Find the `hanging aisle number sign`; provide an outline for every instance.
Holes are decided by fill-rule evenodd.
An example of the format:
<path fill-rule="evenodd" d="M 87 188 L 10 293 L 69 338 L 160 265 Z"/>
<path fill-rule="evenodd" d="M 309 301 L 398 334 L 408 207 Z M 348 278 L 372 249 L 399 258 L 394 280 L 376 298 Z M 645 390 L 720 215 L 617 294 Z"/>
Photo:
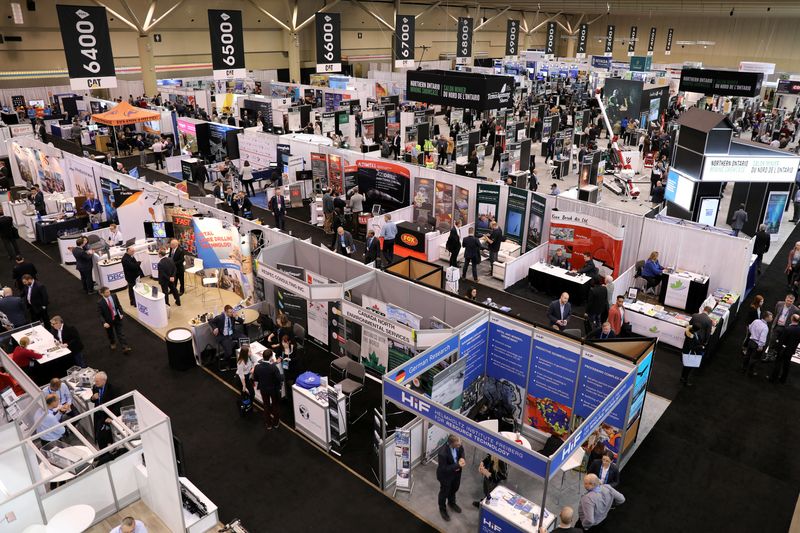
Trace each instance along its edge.
<path fill-rule="evenodd" d="M 457 64 L 468 64 L 469 60 L 472 56 L 472 45 L 473 19 L 469 17 L 459 17 L 457 23 L 457 45 L 456 60 Z"/>
<path fill-rule="evenodd" d="M 656 36 L 657 29 L 655 27 L 651 27 L 649 36 L 647 54 L 649 56 L 654 56 L 654 51 Z"/>
<path fill-rule="evenodd" d="M 576 58 L 582 59 L 586 57 L 586 46 L 588 34 L 588 24 L 580 24 L 578 34 L 578 41 Z"/>
<path fill-rule="evenodd" d="M 613 51 L 615 31 L 615 25 L 608 25 L 607 29 L 607 33 L 605 43 L 605 48 L 604 55 L 607 57 L 613 57 Z"/>
<path fill-rule="evenodd" d="M 247 73 L 245 68 L 242 19 L 241 11 L 233 10 L 208 10 L 209 27 L 211 44 L 213 76 L 215 80 L 245 79 Z"/>
<path fill-rule="evenodd" d="M 316 25 L 316 71 L 319 73 L 336 72 L 341 72 L 341 22 L 339 13 L 316 13 L 315 17 Z"/>
<path fill-rule="evenodd" d="M 669 28 L 668 30 L 665 51 L 665 55 L 670 55 L 671 53 L 672 44 L 673 40 L 673 28 Z"/>
<path fill-rule="evenodd" d="M 555 54 L 555 42 L 556 22 L 548 22 L 547 28 L 545 49 L 545 53 L 548 58 L 553 58 Z"/>
<path fill-rule="evenodd" d="M 519 32 L 519 20 L 508 19 L 507 24 L 506 44 L 505 55 L 508 57 L 518 56 Z"/>
<path fill-rule="evenodd" d="M 630 32 L 630 37 L 628 47 L 628 57 L 633 56 L 635 52 L 635 48 L 637 40 L 638 30 L 637 26 L 632 26 Z"/>
<path fill-rule="evenodd" d="M 412 15 L 397 15 L 395 21 L 395 67 L 413 67 L 415 63 L 415 17 Z"/>
<path fill-rule="evenodd" d="M 77 90 L 112 88 L 117 87 L 117 83 L 105 7 L 57 5 L 57 12 L 70 80 L 71 88 Z"/>

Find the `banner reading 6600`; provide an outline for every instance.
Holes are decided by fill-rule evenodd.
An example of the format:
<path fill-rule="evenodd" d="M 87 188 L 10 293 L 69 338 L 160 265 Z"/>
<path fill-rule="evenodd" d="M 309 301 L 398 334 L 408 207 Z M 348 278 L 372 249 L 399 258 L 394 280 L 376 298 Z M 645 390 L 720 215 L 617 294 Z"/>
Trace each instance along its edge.
<path fill-rule="evenodd" d="M 71 88 L 77 90 L 112 88 L 117 86 L 113 57 L 105 8 L 94 6 L 82 6 L 56 5 L 63 45 L 67 62 Z"/>

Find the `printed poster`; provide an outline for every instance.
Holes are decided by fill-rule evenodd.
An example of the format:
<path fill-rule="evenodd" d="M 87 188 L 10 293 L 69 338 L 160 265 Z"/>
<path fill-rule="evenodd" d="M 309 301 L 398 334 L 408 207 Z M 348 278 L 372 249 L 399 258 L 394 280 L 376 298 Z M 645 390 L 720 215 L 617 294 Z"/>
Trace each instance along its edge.
<path fill-rule="evenodd" d="M 528 223 L 528 232 L 525 243 L 525 250 L 526 252 L 538 246 L 542 243 L 542 234 L 544 222 L 544 217 L 546 206 L 546 199 L 542 196 L 536 193 L 531 193 L 530 208 Z"/>
<path fill-rule="evenodd" d="M 439 181 L 435 183 L 435 196 L 434 207 L 436 223 L 436 229 L 443 233 L 449 232 L 453 224 L 453 210 L 454 206 L 453 189 L 453 185 Z"/>
<path fill-rule="evenodd" d="M 475 235 L 480 236 L 490 232 L 490 222 L 497 219 L 499 208 L 500 186 L 492 184 L 482 184 L 478 183 L 477 188 Z"/>
<path fill-rule="evenodd" d="M 413 218 L 419 226 L 426 226 L 433 214 L 434 186 L 434 180 L 426 178 L 417 178 L 414 187 L 414 194 L 412 199 L 413 205 Z"/>
<path fill-rule="evenodd" d="M 469 207 L 469 195 L 470 197 L 469 189 L 457 186 L 455 188 L 455 197 L 453 205 L 453 224 L 457 221 L 461 222 L 462 226 L 468 224 Z"/>

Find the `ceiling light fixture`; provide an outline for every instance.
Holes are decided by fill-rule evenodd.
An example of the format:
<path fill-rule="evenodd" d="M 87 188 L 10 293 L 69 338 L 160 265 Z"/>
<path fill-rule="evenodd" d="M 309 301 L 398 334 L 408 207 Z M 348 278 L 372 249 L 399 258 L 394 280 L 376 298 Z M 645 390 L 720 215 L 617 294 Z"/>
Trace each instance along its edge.
<path fill-rule="evenodd" d="M 13 20 L 14 24 L 20 25 L 24 23 L 22 11 L 20 3 L 16 2 L 10 2 L 10 6 L 12 10 Z"/>

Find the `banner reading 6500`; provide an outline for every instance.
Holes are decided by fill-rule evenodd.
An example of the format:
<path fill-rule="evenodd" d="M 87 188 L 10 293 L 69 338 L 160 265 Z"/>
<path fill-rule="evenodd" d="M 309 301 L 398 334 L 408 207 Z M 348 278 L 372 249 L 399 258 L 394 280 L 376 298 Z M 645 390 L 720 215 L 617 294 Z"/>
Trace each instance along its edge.
<path fill-rule="evenodd" d="M 117 87 L 114 64 L 105 7 L 57 5 L 57 12 L 70 80 L 71 89 L 80 90 L 108 88 Z"/>
<path fill-rule="evenodd" d="M 211 44 L 212 66 L 215 80 L 242 79 L 246 78 L 246 73 L 243 40 L 242 18 L 241 11 L 235 10 L 208 10 L 209 28 Z"/>
<path fill-rule="evenodd" d="M 320 73 L 341 71 L 341 22 L 339 13 L 316 13 L 315 17 L 316 29 L 316 71 Z"/>

